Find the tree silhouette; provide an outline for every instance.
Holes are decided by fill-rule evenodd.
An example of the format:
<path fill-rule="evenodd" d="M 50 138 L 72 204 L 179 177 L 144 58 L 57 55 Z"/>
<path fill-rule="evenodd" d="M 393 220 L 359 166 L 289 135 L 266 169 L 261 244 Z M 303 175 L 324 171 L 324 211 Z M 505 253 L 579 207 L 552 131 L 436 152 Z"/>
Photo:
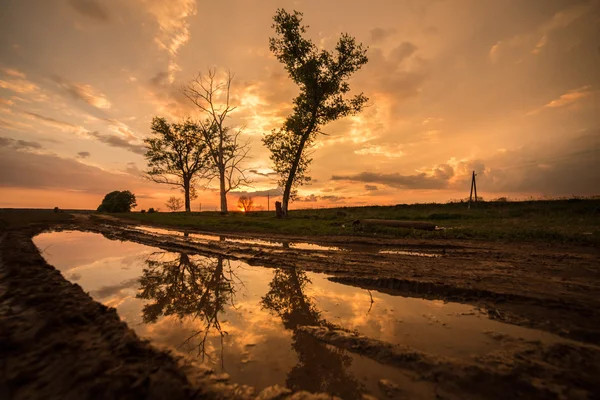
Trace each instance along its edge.
<path fill-rule="evenodd" d="M 351 36 L 343 33 L 337 43 L 334 52 L 319 49 L 311 40 L 302 36 L 306 33 L 306 27 L 302 25 L 302 13 L 296 11 L 289 13 L 282 9 L 278 9 L 273 19 L 276 36 L 270 39 L 270 50 L 284 66 L 290 78 L 298 85 L 300 92 L 293 102 L 294 106 L 292 114 L 287 117 L 281 129 L 274 130 L 263 138 L 263 142 L 270 151 L 275 170 L 281 177 L 280 183 L 284 188 L 282 207 L 283 216 L 287 216 L 289 199 L 294 195 L 293 189 L 309 181 L 307 170 L 311 161 L 305 151 L 312 146 L 321 127 L 340 118 L 360 112 L 368 99 L 361 93 L 350 99 L 344 97 L 351 90 L 347 80 L 367 62 L 366 49 Z"/>
<path fill-rule="evenodd" d="M 278 315 L 282 320 L 284 327 L 293 331 L 292 340 L 292 347 L 298 356 L 298 364 L 292 368 L 288 374 L 286 382 L 287 387 L 293 390 L 306 390 L 312 392 L 325 392 L 346 399 L 362 398 L 364 387 L 354 376 L 347 372 L 353 359 L 340 349 L 328 346 L 308 333 L 298 330 L 299 326 L 326 326 L 331 325 L 323 319 L 313 303 L 304 293 L 306 286 L 311 283 L 305 272 L 295 269 L 277 269 L 272 280 L 269 285 L 270 290 L 262 299 L 263 307 Z"/>
<path fill-rule="evenodd" d="M 114 191 L 107 194 L 104 198 L 101 204 L 97 209 L 97 211 L 102 212 L 130 212 L 131 208 L 135 208 L 137 205 L 135 195 L 126 189 L 125 191 Z"/>
<path fill-rule="evenodd" d="M 165 253 L 156 253 L 146 260 L 146 266 L 140 279 L 140 292 L 135 297 L 152 301 L 145 305 L 142 311 L 144 323 L 155 323 L 159 317 L 174 315 L 181 319 L 190 316 L 203 322 L 204 329 L 194 333 L 182 345 L 199 336 L 198 353 L 203 359 L 206 355 L 206 341 L 211 330 L 215 330 L 220 334 L 221 338 L 227 333 L 222 330 L 219 317 L 225 310 L 225 306 L 229 303 L 233 304 L 233 300 L 235 292 L 235 276 L 231 268 L 229 261 L 219 257 L 214 258 L 198 257 L 191 258 L 188 254 L 182 253 L 175 260 L 164 260 Z"/>
<path fill-rule="evenodd" d="M 183 190 L 185 202 L 185 212 L 191 212 L 191 201 L 196 197 L 195 184 L 197 180 L 204 177 L 209 163 L 208 150 L 203 134 L 203 127 L 189 120 L 178 123 L 169 123 L 163 118 L 155 117 L 152 122 L 151 128 L 153 136 L 144 140 L 147 149 L 145 155 L 148 168 L 145 172 L 145 177 L 157 183 L 179 186 Z"/>
<path fill-rule="evenodd" d="M 221 213 L 228 214 L 227 194 L 232 190 L 251 183 L 244 173 L 248 170 L 242 166 L 250 149 L 250 141 L 242 142 L 240 137 L 242 129 L 234 129 L 226 124 L 226 120 L 237 107 L 231 105 L 230 96 L 231 83 L 234 77 L 230 71 L 225 79 L 219 80 L 215 69 L 209 69 L 206 75 L 199 74 L 182 88 L 182 93 L 204 114 L 205 120 L 197 122 L 202 126 L 202 133 L 203 139 L 207 146 L 207 150 L 210 161 L 207 177 L 209 182 L 213 179 L 218 179 L 219 183 Z"/>
<path fill-rule="evenodd" d="M 244 212 L 249 212 L 253 210 L 254 208 L 254 202 L 251 196 L 240 196 L 238 199 L 238 204 L 237 202 L 238 208 L 239 208 Z"/>

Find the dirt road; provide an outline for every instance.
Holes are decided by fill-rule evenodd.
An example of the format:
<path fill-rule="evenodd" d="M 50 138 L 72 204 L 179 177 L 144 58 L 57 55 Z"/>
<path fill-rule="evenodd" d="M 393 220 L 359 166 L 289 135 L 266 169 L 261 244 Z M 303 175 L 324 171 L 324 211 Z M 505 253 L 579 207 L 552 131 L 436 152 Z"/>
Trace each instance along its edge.
<path fill-rule="evenodd" d="M 308 327 L 306 331 L 327 343 L 412 372 L 416 379 L 435 383 L 437 398 L 597 398 L 600 388 L 597 378 L 600 374 L 600 255 L 597 248 L 447 241 L 438 242 L 332 237 L 320 244 L 339 247 L 342 251 L 304 250 L 230 241 L 191 241 L 184 237 L 152 235 L 138 231 L 118 220 L 98 220 L 79 215 L 73 222 L 54 226 L 53 229 L 74 229 L 100 233 L 111 239 L 129 240 L 173 251 L 225 256 L 255 265 L 278 268 L 295 267 L 330 274 L 335 281 L 402 296 L 440 299 L 471 304 L 487 310 L 489 318 L 551 332 L 574 341 L 553 345 L 519 341 L 503 347 L 511 350 L 483 358 L 468 360 L 445 359 L 351 334 Z M 236 385 L 182 358 L 174 357 L 137 338 L 114 311 L 95 302 L 76 285 L 65 280 L 59 272 L 45 262 L 31 241 L 33 235 L 50 227 L 41 225 L 2 233 L 0 237 L 0 301 L 3 380 L 0 395 L 9 398 L 58 398 L 155 397 L 192 398 L 205 396 L 251 398 L 257 395 L 250 388 Z M 263 398 L 279 398 L 280 388 L 262 393 Z M 280 241 L 311 241 L 306 237 L 276 237 Z M 401 251 L 426 253 L 435 257 L 410 255 Z M 497 341 L 510 340 L 498 336 Z M 380 253 L 381 248 L 392 252 Z"/>

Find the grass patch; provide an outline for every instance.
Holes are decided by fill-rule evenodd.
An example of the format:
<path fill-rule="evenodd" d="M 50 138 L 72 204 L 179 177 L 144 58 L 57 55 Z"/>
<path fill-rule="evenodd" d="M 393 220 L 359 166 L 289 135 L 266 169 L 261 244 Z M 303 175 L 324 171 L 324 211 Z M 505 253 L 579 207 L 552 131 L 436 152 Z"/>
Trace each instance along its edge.
<path fill-rule="evenodd" d="M 51 224 L 69 221 L 72 217 L 70 213 L 65 211 L 55 212 L 50 209 L 0 209 L 0 229 L 8 230 L 9 229 L 18 229 L 33 224 Z"/>
<path fill-rule="evenodd" d="M 600 200 L 569 200 L 479 203 L 477 207 L 467 209 L 466 203 L 400 205 L 386 206 L 349 207 L 313 210 L 291 210 L 289 219 L 283 220 L 276 219 L 274 212 L 253 212 L 249 213 L 233 212 L 225 216 L 215 212 L 169 213 L 129 213 L 120 215 L 137 221 L 176 227 L 185 227 L 214 232 L 239 232 L 301 235 L 305 236 L 342 235 L 401 238 L 446 239 L 468 239 L 522 241 L 564 242 L 596 245 L 600 243 Z M 359 219 L 389 219 L 415 221 L 428 221 L 449 229 L 441 231 L 430 232 L 411 229 L 371 226 L 358 229 L 353 227 L 352 222 Z"/>

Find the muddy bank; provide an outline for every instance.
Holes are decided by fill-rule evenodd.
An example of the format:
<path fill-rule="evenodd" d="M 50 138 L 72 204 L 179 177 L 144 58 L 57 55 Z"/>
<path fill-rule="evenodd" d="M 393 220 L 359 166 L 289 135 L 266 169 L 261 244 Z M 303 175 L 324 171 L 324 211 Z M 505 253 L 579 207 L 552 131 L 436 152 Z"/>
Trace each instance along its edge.
<path fill-rule="evenodd" d="M 307 398 L 308 393 L 293 393 L 282 388 L 269 388 L 257 394 L 253 388 L 229 382 L 227 376 L 219 375 L 181 355 L 158 349 L 141 339 L 120 319 L 115 310 L 96 302 L 77 285 L 66 281 L 56 269 L 46 263 L 30 238 L 43 230 L 43 226 L 20 230 L 0 233 L 0 369 L 0 399 L 70 399 L 143 398 L 154 399 L 235 398 L 240 399 L 263 398 Z"/>
<path fill-rule="evenodd" d="M 546 346 L 536 343 L 516 340 L 499 335 L 492 337 L 499 342 L 511 341 L 508 351 L 504 350 L 482 357 L 477 357 L 467 360 L 458 360 L 432 356 L 401 345 L 394 345 L 348 332 L 318 327 L 305 326 L 302 330 L 327 343 L 374 359 L 382 363 L 404 368 L 413 372 L 421 379 L 433 381 L 437 383 L 436 394 L 442 398 L 454 394 L 460 394 L 460 398 L 514 399 L 519 398 L 553 399 L 558 398 L 594 398 L 600 391 L 600 383 L 597 378 L 600 374 L 600 351 L 597 347 L 582 346 L 575 344 L 557 344 Z"/>
<path fill-rule="evenodd" d="M 253 398 L 258 395 L 252 388 L 239 385 L 184 358 L 159 349 L 140 339 L 122 322 L 114 310 L 97 303 L 77 285 L 67 282 L 58 271 L 46 263 L 30 239 L 49 226 L 37 227 L 0 233 L 0 329 L 2 372 L 0 398 Z M 568 252 L 505 246 L 461 244 L 435 259 L 401 254 L 379 254 L 366 251 L 336 252 L 274 249 L 258 245 L 226 242 L 210 243 L 193 242 L 182 238 L 153 236 L 111 225 L 82 220 L 55 226 L 59 229 L 74 229 L 100 233 L 113 240 L 129 240 L 167 250 L 193 254 L 220 255 L 271 268 L 291 268 L 300 265 L 303 269 L 335 275 L 332 280 L 397 295 L 467 302 L 489 310 L 489 317 L 524 326 L 532 326 L 575 339 L 597 344 L 599 294 L 597 258 L 589 249 Z M 347 350 L 381 363 L 404 369 L 414 382 L 426 382 L 434 388 L 433 392 L 425 391 L 425 398 L 595 398 L 600 389 L 594 379 L 599 373 L 600 354 L 597 347 L 580 344 L 545 345 L 508 339 L 490 333 L 493 339 L 503 343 L 503 350 L 483 358 L 453 360 L 337 330 L 305 327 L 305 333 L 334 347 Z M 305 398 L 306 393 L 295 394 L 283 388 L 268 388 L 258 398 Z M 391 398 L 408 398 L 395 383 L 384 383 L 389 389 Z M 421 243 L 421 249 L 427 250 L 427 243 Z"/>
<path fill-rule="evenodd" d="M 508 323 L 544 330 L 564 337 L 600 345 L 600 260 L 595 249 L 574 247 L 550 249 L 543 247 L 487 243 L 483 244 L 456 243 L 437 257 L 422 257 L 405 254 L 382 254 L 375 251 L 383 246 L 400 246 L 396 241 L 388 243 L 381 241 L 355 251 L 336 251 L 285 249 L 266 246 L 223 241 L 196 241 L 180 236 L 151 235 L 116 224 L 107 225 L 102 222 L 87 221 L 76 225 L 63 225 L 64 229 L 77 229 L 100 233 L 113 240 L 128 240 L 172 251 L 180 251 L 239 259 L 249 264 L 277 268 L 292 268 L 298 266 L 309 271 L 326 273 L 334 276 L 334 281 L 380 291 L 388 294 L 468 303 L 488 311 L 489 317 Z M 440 244 L 423 242 L 419 244 L 419 251 L 437 254 Z"/>

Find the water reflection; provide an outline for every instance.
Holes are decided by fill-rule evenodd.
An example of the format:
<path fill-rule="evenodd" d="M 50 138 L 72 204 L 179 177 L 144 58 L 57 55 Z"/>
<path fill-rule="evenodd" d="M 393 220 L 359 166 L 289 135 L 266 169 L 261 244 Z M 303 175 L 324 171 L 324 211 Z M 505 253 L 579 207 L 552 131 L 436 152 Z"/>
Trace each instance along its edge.
<path fill-rule="evenodd" d="M 236 295 L 243 282 L 238 278 L 230 261 L 220 257 L 201 257 L 180 253 L 175 256 L 171 253 L 154 252 L 145 261 L 145 266 L 139 281 L 139 291 L 135 298 L 145 300 L 142 310 L 142 321 L 147 324 L 157 323 L 163 317 L 173 316 L 183 321 L 190 318 L 198 322 L 201 329 L 196 329 L 178 347 L 193 342 L 202 360 L 206 358 L 213 363 L 217 361 L 212 358 L 208 338 L 220 338 L 220 348 L 218 352 L 219 363 L 224 370 L 224 358 L 223 339 L 227 334 L 220 320 L 230 307 L 235 309 Z M 353 358 L 343 350 L 330 346 L 299 330 L 299 326 L 333 326 L 324 319 L 312 300 L 305 292 L 312 283 L 305 272 L 298 269 L 275 269 L 267 291 L 260 301 L 262 308 L 280 318 L 283 327 L 291 332 L 291 348 L 297 355 L 298 362 L 287 373 L 286 386 L 294 390 L 307 390 L 313 392 L 325 392 L 348 399 L 360 398 L 366 387 L 349 371 Z"/>
<path fill-rule="evenodd" d="M 276 269 L 272 280 L 269 285 L 269 291 L 262 299 L 262 306 L 280 317 L 285 328 L 293 331 L 292 340 L 292 349 L 298 354 L 298 362 L 287 375 L 286 386 L 294 390 L 307 390 L 311 392 L 326 392 L 346 399 L 360 398 L 365 386 L 347 371 L 352 363 L 352 358 L 342 350 L 325 344 L 306 333 L 297 329 L 301 326 L 331 325 L 321 317 L 321 314 L 312 301 L 304 292 L 307 285 L 311 283 L 305 272 L 295 269 Z"/>
<path fill-rule="evenodd" d="M 222 338 L 227 332 L 223 331 L 218 315 L 225 312 L 226 305 L 230 304 L 235 308 L 234 299 L 236 288 L 236 282 L 243 285 L 232 269 L 230 261 L 222 258 L 192 257 L 182 252 L 174 259 L 169 259 L 169 252 L 153 253 L 145 262 L 146 266 L 139 280 L 140 288 L 137 298 L 150 301 L 144 304 L 142 311 L 142 318 L 145 323 L 156 323 L 161 316 L 176 316 L 181 319 L 190 317 L 201 322 L 203 329 L 195 332 L 181 345 L 185 345 L 193 339 L 198 339 L 198 353 L 203 359 L 206 355 L 206 342 L 212 327 Z M 222 359 L 222 339 L 221 341 L 221 361 Z"/>
<path fill-rule="evenodd" d="M 469 305 L 389 295 L 329 281 L 327 275 L 306 272 L 300 269 L 262 268 L 234 260 L 166 252 L 156 248 L 130 242 L 110 240 L 98 234 L 66 231 L 40 234 L 34 238 L 36 245 L 44 250 L 43 256 L 69 279 L 75 281 L 96 300 L 117 309 L 119 316 L 142 337 L 156 344 L 200 354 L 211 367 L 227 372 L 235 383 L 252 385 L 258 390 L 276 384 L 312 391 L 324 391 L 346 398 L 358 398 L 360 392 L 381 396 L 378 380 L 385 378 L 402 384 L 405 388 L 411 384 L 402 371 L 355 354 L 342 351 L 318 341 L 297 329 L 303 325 L 331 326 L 330 320 L 340 326 L 389 343 L 406 345 L 433 354 L 458 358 L 485 355 L 503 345 L 485 332 L 500 333 L 516 338 L 549 342 L 560 339 L 541 332 L 498 322 L 482 316 Z"/>

